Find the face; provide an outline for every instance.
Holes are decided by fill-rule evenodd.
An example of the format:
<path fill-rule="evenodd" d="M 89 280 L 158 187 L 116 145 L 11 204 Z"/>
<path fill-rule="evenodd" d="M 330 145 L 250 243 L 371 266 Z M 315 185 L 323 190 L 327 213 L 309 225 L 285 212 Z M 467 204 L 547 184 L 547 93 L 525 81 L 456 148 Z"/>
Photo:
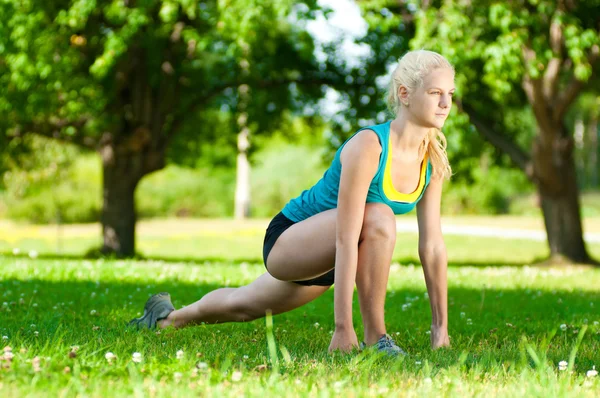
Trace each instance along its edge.
<path fill-rule="evenodd" d="M 414 93 L 408 94 L 405 88 L 401 87 L 399 91 L 401 101 L 408 104 L 408 107 L 402 111 L 408 111 L 409 118 L 415 123 L 424 127 L 433 127 L 441 129 L 451 109 L 452 103 L 452 97 L 455 91 L 454 80 L 454 74 L 452 70 L 447 68 L 433 70 L 424 77 L 422 86 L 415 89 Z"/>

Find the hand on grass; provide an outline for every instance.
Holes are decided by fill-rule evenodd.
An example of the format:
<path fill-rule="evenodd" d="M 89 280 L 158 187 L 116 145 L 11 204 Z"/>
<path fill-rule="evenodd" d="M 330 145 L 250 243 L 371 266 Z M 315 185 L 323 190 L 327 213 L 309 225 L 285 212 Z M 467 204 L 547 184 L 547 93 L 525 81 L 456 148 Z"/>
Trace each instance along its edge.
<path fill-rule="evenodd" d="M 431 343 L 432 349 L 435 349 L 443 347 L 450 347 L 449 337 L 448 334 L 447 327 L 440 327 L 432 326 L 430 335 L 431 339 Z"/>
<path fill-rule="evenodd" d="M 358 349 L 359 347 L 357 336 L 353 327 L 347 328 L 336 328 L 334 333 L 328 350 L 330 353 L 337 350 L 348 353 L 355 349 Z"/>

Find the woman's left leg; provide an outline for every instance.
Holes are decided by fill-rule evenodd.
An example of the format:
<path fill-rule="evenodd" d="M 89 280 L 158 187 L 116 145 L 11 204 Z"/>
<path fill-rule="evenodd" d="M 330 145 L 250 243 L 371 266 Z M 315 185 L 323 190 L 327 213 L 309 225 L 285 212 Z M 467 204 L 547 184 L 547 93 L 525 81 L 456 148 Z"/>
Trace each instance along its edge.
<path fill-rule="evenodd" d="M 369 203 L 365 208 L 365 214 L 359 244 L 356 282 L 360 307 L 364 329 L 364 342 L 368 345 L 375 344 L 386 332 L 384 317 L 384 309 L 390 265 L 396 240 L 396 220 L 392 210 L 387 205 L 379 203 Z"/>

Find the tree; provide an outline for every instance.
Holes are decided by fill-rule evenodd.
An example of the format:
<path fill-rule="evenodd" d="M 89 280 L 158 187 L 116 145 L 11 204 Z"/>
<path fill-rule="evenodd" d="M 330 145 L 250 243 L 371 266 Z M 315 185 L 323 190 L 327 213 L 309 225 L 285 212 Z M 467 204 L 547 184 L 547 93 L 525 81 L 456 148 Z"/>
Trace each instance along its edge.
<path fill-rule="evenodd" d="M 235 141 L 239 87 L 247 87 L 249 97 L 244 107 L 249 131 L 268 131 L 278 124 L 282 111 L 315 104 L 324 92 L 321 84 L 337 82 L 338 74 L 334 67 L 321 65 L 315 60 L 313 39 L 296 21 L 314 17 L 317 1 L 271 0 L 192 1 L 188 0 L 128 0 L 109 2 L 82 0 L 25 0 L 0 3 L 0 109 L 3 115 L 0 133 L 2 141 L 27 134 L 36 134 L 76 144 L 99 152 L 103 166 L 103 205 L 101 219 L 103 230 L 103 251 L 123 256 L 135 254 L 135 216 L 134 191 L 142 177 L 165 166 L 168 161 L 183 161 L 197 154 L 198 141 L 213 140 Z"/>
<path fill-rule="evenodd" d="M 536 186 L 540 199 L 552 260 L 566 259 L 583 263 L 592 262 L 583 242 L 578 188 L 573 153 L 573 137 L 565 122 L 570 107 L 585 88 L 597 93 L 600 89 L 597 77 L 600 54 L 600 1 L 594 0 L 585 2 L 537 0 L 522 0 L 513 2 L 479 1 L 431 1 L 401 3 L 405 14 L 404 23 L 414 22 L 415 36 L 411 41 L 411 48 L 427 48 L 444 54 L 456 67 L 459 100 L 458 105 L 483 137 L 521 169 Z M 532 113 L 535 124 L 531 132 L 522 129 L 523 123 L 515 123 L 515 115 L 521 122 L 527 119 L 523 114 L 524 110 Z M 383 12 L 379 14 L 377 21 L 387 21 Z M 365 5 L 381 5 L 382 1 L 371 1 Z M 399 2 L 384 1 L 385 5 Z"/>

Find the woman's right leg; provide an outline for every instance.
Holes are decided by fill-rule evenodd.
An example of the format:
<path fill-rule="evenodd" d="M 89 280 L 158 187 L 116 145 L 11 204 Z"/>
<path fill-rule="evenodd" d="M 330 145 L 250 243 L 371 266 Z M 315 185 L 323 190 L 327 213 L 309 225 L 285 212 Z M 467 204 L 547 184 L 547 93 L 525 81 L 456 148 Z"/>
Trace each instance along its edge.
<path fill-rule="evenodd" d="M 267 272 L 249 285 L 237 288 L 223 288 L 210 292 L 200 300 L 179 310 L 171 312 L 167 318 L 158 322 L 159 327 L 175 326 L 180 327 L 204 322 L 213 323 L 249 321 L 265 316 L 267 309 L 277 314 L 293 310 L 315 299 L 327 290 L 330 286 L 304 286 L 287 281 L 308 279 L 330 271 L 335 263 L 335 238 L 336 210 L 328 210 L 293 225 L 284 232 L 277 240 L 267 259 L 269 273 L 275 267 L 277 279 Z"/>

